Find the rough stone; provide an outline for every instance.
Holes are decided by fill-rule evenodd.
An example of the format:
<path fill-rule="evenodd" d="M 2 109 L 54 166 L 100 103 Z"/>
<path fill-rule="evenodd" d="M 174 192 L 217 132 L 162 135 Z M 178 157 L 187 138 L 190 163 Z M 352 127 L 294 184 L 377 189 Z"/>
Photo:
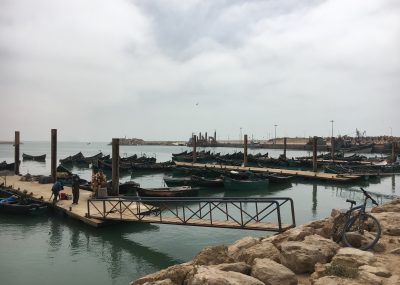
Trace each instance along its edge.
<path fill-rule="evenodd" d="M 152 282 L 170 279 L 173 284 L 182 284 L 185 279 L 186 275 L 193 269 L 193 266 L 185 264 L 178 264 L 180 265 L 175 265 L 167 268 L 163 270 L 145 276 L 130 283 L 130 285 L 141 285 Z"/>
<path fill-rule="evenodd" d="M 236 272 L 228 271 L 230 272 L 222 271 L 211 267 L 199 266 L 201 267 L 194 268 L 188 275 L 185 281 L 184 285 L 234 285 L 265 285 L 264 283 L 257 279 L 253 277 Z"/>
<path fill-rule="evenodd" d="M 399 285 L 400 283 L 400 277 L 397 275 L 392 275 L 391 277 L 386 280 L 385 285 Z"/>
<path fill-rule="evenodd" d="M 314 283 L 311 284 L 316 285 L 367 285 L 367 284 L 359 282 L 358 280 L 349 279 L 345 278 L 342 278 L 334 276 L 327 276 L 323 277 L 312 282 Z"/>
<path fill-rule="evenodd" d="M 373 274 L 366 271 L 361 271 L 359 274 L 359 280 L 364 283 L 362 284 L 375 285 L 383 285 L 383 279 Z"/>
<path fill-rule="evenodd" d="M 249 275 L 251 271 L 251 266 L 243 262 L 239 262 L 235 263 L 227 263 L 216 265 L 209 266 L 222 271 L 231 271 L 240 273 L 244 274 Z"/>
<path fill-rule="evenodd" d="M 260 243 L 260 239 L 259 238 L 249 237 L 245 237 L 243 238 L 238 240 L 228 247 L 228 254 L 235 259 L 239 253 L 243 250 Z"/>
<path fill-rule="evenodd" d="M 363 265 L 371 265 L 376 261 L 376 257 L 370 252 L 363 251 L 353 248 L 341 248 L 333 258 L 332 260 L 332 264 L 350 267 L 359 267 Z"/>
<path fill-rule="evenodd" d="M 176 285 L 176 283 L 172 282 L 171 279 L 164 279 L 166 280 L 153 281 L 147 282 L 142 285 Z"/>
<path fill-rule="evenodd" d="M 254 262 L 251 272 L 251 276 L 252 276 L 263 282 L 267 285 L 297 285 L 298 281 L 295 274 L 291 270 L 284 266 L 270 259 L 266 258 L 262 259 L 256 258 Z"/>
<path fill-rule="evenodd" d="M 377 218 L 380 224 L 382 229 L 382 233 L 385 234 L 393 236 L 400 236 L 400 227 L 397 225 L 400 225 L 400 211 L 398 212 L 388 212 L 374 213 L 373 216 Z"/>
<path fill-rule="evenodd" d="M 314 267 L 316 263 L 328 263 L 332 258 L 335 254 L 339 247 L 337 244 L 332 241 L 317 235 L 312 235 L 305 238 L 304 242 L 286 242 L 282 243 L 281 248 L 281 263 L 296 273 L 311 273 L 314 271 Z"/>
<path fill-rule="evenodd" d="M 196 265 L 213 265 L 225 263 L 231 263 L 235 261 L 229 256 L 228 255 L 228 248 L 224 245 L 220 245 L 216 246 L 206 247 L 197 254 L 193 259 L 193 264 Z"/>
<path fill-rule="evenodd" d="M 273 243 L 280 251 L 280 246 L 282 242 L 287 241 L 303 241 L 306 236 L 312 235 L 315 233 L 315 229 L 311 227 L 303 225 L 299 226 L 284 232 L 280 234 L 271 236 L 263 240 L 263 241 L 267 241 Z"/>
<path fill-rule="evenodd" d="M 269 258 L 275 261 L 279 262 L 280 260 L 280 255 L 279 251 L 272 243 L 265 241 L 264 241 L 260 243 L 243 250 L 237 253 L 236 260 L 240 262 L 244 262 L 250 265 L 252 265 L 254 259 L 257 258 Z"/>
<path fill-rule="evenodd" d="M 383 267 L 376 267 L 368 265 L 364 265 L 360 267 L 359 266 L 359 270 L 368 272 L 377 276 L 381 277 L 388 278 L 392 275 L 389 270 Z"/>
<path fill-rule="evenodd" d="M 396 248 L 390 251 L 391 254 L 396 254 L 400 255 L 400 248 Z"/>
<path fill-rule="evenodd" d="M 373 213 L 391 212 L 400 212 L 400 199 L 396 199 L 388 203 L 386 203 L 383 205 L 378 206 L 373 208 L 371 211 Z"/>

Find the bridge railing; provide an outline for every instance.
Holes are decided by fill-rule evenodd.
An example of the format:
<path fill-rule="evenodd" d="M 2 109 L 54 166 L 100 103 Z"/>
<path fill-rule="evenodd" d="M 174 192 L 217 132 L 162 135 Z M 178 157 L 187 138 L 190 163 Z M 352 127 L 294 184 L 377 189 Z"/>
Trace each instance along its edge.
<path fill-rule="evenodd" d="M 144 197 L 133 196 L 124 198 L 114 197 L 91 199 L 87 200 L 87 209 L 88 217 L 103 219 L 124 220 L 132 220 L 141 222 L 164 223 L 205 226 L 265 230 L 281 232 L 288 228 L 296 226 L 293 199 L 284 197 L 264 198 L 223 197 L 219 198 L 197 197 L 176 197 L 172 198 Z"/>

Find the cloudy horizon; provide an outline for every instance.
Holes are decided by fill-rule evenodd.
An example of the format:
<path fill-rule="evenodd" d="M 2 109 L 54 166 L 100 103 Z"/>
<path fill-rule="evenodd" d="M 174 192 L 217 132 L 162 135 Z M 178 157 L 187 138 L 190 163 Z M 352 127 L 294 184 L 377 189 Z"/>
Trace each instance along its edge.
<path fill-rule="evenodd" d="M 103 0 L 0 0 L 0 90 L 2 106 L 0 114 L 0 141 L 13 139 L 14 131 L 21 131 L 21 140 L 50 140 L 50 128 L 57 128 L 60 141 L 109 141 L 113 137 L 134 137 L 149 140 L 186 140 L 192 132 L 213 133 L 216 129 L 219 139 L 238 139 L 240 131 L 261 140 L 272 137 L 277 124 L 277 137 L 327 136 L 331 134 L 331 120 L 334 120 L 334 135 L 354 135 L 356 130 L 366 131 L 367 135 L 400 135 L 399 121 L 400 91 L 400 2 L 393 0 L 317 0 L 245 1 L 237 0 L 189 1 Z"/>

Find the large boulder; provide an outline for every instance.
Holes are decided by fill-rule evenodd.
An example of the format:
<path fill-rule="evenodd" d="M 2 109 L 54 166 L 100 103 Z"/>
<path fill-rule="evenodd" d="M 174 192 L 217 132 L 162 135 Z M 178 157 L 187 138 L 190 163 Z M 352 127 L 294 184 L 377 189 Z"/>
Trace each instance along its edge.
<path fill-rule="evenodd" d="M 400 199 L 396 199 L 388 203 L 375 207 L 370 211 L 373 213 L 392 212 L 400 212 Z"/>
<path fill-rule="evenodd" d="M 174 285 L 181 285 L 185 279 L 187 274 L 193 269 L 193 266 L 189 264 L 178 264 L 180 265 L 175 265 L 167 268 L 163 270 L 145 276 L 130 283 L 130 285 L 134 285 L 155 284 L 160 284 L 155 281 L 160 281 L 169 279 Z M 168 283 L 162 284 L 162 285 L 166 285 Z M 167 282 L 169 281 L 164 281 Z"/>
<path fill-rule="evenodd" d="M 325 276 L 323 277 L 318 279 L 312 282 L 312 285 L 367 285 L 365 283 L 354 279 L 342 278 L 334 276 Z"/>
<path fill-rule="evenodd" d="M 248 264 L 252 265 L 254 259 L 257 258 L 269 258 L 275 261 L 279 262 L 280 260 L 280 253 L 278 249 L 271 243 L 267 241 L 262 242 L 254 245 L 248 248 L 240 250 L 236 255 L 236 260 L 240 262 L 244 262 Z"/>
<path fill-rule="evenodd" d="M 328 263 L 332 258 L 340 247 L 337 244 L 330 240 L 324 238 L 318 235 L 313 235 L 311 236 L 307 236 L 303 242 L 293 242 L 289 241 L 281 244 L 281 254 L 280 258 L 281 264 L 287 267 L 296 273 L 311 273 L 314 271 L 314 267 L 316 263 Z"/>
<path fill-rule="evenodd" d="M 400 211 L 398 212 L 388 212 L 374 213 L 373 216 L 378 219 L 382 229 L 382 233 L 387 235 L 396 236 L 400 236 Z"/>
<path fill-rule="evenodd" d="M 184 285 L 264 285 L 264 283 L 257 279 L 253 277 L 236 272 L 228 271 L 229 272 L 219 270 L 215 268 L 211 267 L 200 266 L 193 269 L 188 275 L 185 281 Z"/>
<path fill-rule="evenodd" d="M 238 240 L 233 243 L 232 245 L 228 246 L 228 255 L 235 259 L 236 259 L 238 254 L 239 254 L 244 250 L 250 247 L 260 243 L 260 238 L 249 237 L 245 237 L 243 238 Z"/>
<path fill-rule="evenodd" d="M 196 265 L 214 265 L 224 263 L 230 263 L 234 262 L 233 258 L 231 258 L 228 254 L 228 248 L 224 245 L 217 245 L 219 246 L 214 246 L 206 247 L 197 254 L 193 259 L 193 264 Z"/>
<path fill-rule="evenodd" d="M 314 233 L 323 237 L 329 239 L 331 235 L 331 231 L 333 224 L 333 218 L 325 218 L 325 219 L 314 221 L 304 225 L 305 227 L 309 227 L 314 229 Z"/>
<path fill-rule="evenodd" d="M 150 281 L 143 284 L 144 285 L 176 285 L 176 283 L 172 282 L 171 279 L 166 279 L 164 280 L 154 281 Z"/>
<path fill-rule="evenodd" d="M 294 228 L 288 230 L 282 233 L 270 236 L 264 239 L 263 240 L 263 241 L 267 241 L 272 243 L 273 244 L 280 250 L 280 246 L 282 242 L 287 241 L 303 241 L 306 236 L 313 235 L 315 232 L 314 228 L 308 226 L 302 225 L 301 225 Z"/>
<path fill-rule="evenodd" d="M 332 260 L 332 264 L 340 266 L 355 267 L 359 267 L 365 265 L 372 265 L 376 262 L 376 258 L 373 253 L 353 248 L 341 248 L 333 258 Z"/>
<path fill-rule="evenodd" d="M 251 272 L 251 276 L 256 278 L 263 282 L 267 285 L 297 285 L 298 281 L 295 274 L 291 270 L 284 266 L 270 259 L 266 258 L 262 259 L 256 258 L 254 262 Z"/>
<path fill-rule="evenodd" d="M 243 262 L 238 262 L 236 263 L 226 263 L 215 265 L 213 265 L 209 266 L 222 271 L 231 271 L 240 273 L 244 274 L 249 275 L 251 271 L 251 266 Z"/>

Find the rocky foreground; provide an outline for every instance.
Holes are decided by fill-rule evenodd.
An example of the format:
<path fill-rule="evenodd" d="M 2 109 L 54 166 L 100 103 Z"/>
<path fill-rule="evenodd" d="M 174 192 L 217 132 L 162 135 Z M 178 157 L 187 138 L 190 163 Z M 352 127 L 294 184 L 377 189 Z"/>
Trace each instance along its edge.
<path fill-rule="evenodd" d="M 363 251 L 338 245 L 330 239 L 330 233 L 333 221 L 333 217 L 299 226 L 284 233 L 264 238 L 245 237 L 228 246 L 222 245 L 205 248 L 195 256 L 192 261 L 182 264 L 172 266 L 163 270 L 143 277 L 130 283 L 130 285 L 275 285 L 294 285 L 298 284 L 327 285 L 400 285 L 400 200 L 396 200 L 373 209 L 372 213 L 380 222 L 382 229 L 382 237 L 372 251 Z M 333 210 L 332 217 L 336 214 Z"/>

